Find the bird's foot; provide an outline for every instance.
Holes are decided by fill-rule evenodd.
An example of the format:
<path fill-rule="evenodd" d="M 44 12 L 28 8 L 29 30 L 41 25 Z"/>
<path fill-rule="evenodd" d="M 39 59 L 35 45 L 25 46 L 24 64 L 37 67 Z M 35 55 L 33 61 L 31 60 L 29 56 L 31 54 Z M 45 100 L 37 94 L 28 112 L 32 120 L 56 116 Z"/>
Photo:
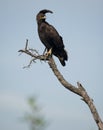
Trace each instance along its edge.
<path fill-rule="evenodd" d="M 46 55 L 47 57 L 51 57 L 52 55 L 52 49 L 52 48 L 48 50 L 50 51 L 47 51 Z"/>

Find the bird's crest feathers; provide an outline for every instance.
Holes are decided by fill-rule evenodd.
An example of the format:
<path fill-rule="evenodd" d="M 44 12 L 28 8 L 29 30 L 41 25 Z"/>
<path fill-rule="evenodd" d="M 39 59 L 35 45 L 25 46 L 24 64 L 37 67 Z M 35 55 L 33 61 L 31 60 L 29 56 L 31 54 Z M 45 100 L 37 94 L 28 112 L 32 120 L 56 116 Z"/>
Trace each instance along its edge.
<path fill-rule="evenodd" d="M 42 14 L 49 13 L 54 13 L 50 10 L 45 9 L 43 10 L 42 10 L 38 13 L 44 13 Z"/>

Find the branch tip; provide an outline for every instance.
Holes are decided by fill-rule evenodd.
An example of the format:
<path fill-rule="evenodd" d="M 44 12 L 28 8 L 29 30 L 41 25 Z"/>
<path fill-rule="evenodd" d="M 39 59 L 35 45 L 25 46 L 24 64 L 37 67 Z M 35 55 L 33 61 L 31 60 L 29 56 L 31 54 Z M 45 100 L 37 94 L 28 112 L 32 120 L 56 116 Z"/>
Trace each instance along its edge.
<path fill-rule="evenodd" d="M 85 91 L 85 90 L 81 83 L 77 82 L 77 85 L 80 90 Z"/>
<path fill-rule="evenodd" d="M 26 49 L 27 51 L 28 43 L 28 39 L 26 39 L 25 51 Z"/>

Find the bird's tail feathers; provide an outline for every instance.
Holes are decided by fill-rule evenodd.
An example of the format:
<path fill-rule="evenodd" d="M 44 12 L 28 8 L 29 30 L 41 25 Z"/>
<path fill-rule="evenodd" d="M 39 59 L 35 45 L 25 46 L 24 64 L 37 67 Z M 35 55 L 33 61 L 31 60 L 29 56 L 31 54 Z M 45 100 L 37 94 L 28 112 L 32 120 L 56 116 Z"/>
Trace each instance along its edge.
<path fill-rule="evenodd" d="M 63 57 L 63 59 L 67 61 L 68 60 L 68 56 L 66 50 L 63 49 L 61 53 L 61 57 Z"/>
<path fill-rule="evenodd" d="M 68 56 L 66 50 L 63 49 L 60 53 L 60 56 L 58 57 L 60 62 L 64 67 L 65 65 L 65 59 L 67 61 L 68 60 Z"/>
<path fill-rule="evenodd" d="M 61 63 L 64 67 L 66 65 L 65 62 L 65 60 L 63 58 L 59 57 L 60 64 Z"/>

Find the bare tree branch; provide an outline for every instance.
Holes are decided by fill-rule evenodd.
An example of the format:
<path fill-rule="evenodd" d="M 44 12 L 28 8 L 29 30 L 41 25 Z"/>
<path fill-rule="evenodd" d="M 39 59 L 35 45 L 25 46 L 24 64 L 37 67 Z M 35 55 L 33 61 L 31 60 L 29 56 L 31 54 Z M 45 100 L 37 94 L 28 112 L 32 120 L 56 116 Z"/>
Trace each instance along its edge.
<path fill-rule="evenodd" d="M 39 55 L 36 50 L 32 50 L 32 52 L 29 48 L 28 50 L 28 41 L 27 39 L 25 49 L 23 50 L 19 50 L 19 52 L 25 53 L 29 55 L 34 59 L 32 60 L 31 60 L 28 66 L 29 68 L 30 66 L 32 61 L 34 61 L 38 59 L 41 60 L 48 61 L 48 63 L 54 74 L 63 86 L 70 91 L 80 96 L 81 98 L 82 96 L 82 99 L 88 106 L 90 110 L 97 125 L 99 130 L 103 130 L 103 123 L 94 104 L 93 101 L 93 99 L 91 99 L 85 89 L 82 85 L 81 83 L 77 82 L 77 86 L 74 86 L 64 79 L 63 75 L 61 74 L 57 67 L 53 58 L 51 57 L 47 57 L 47 55 Z"/>

